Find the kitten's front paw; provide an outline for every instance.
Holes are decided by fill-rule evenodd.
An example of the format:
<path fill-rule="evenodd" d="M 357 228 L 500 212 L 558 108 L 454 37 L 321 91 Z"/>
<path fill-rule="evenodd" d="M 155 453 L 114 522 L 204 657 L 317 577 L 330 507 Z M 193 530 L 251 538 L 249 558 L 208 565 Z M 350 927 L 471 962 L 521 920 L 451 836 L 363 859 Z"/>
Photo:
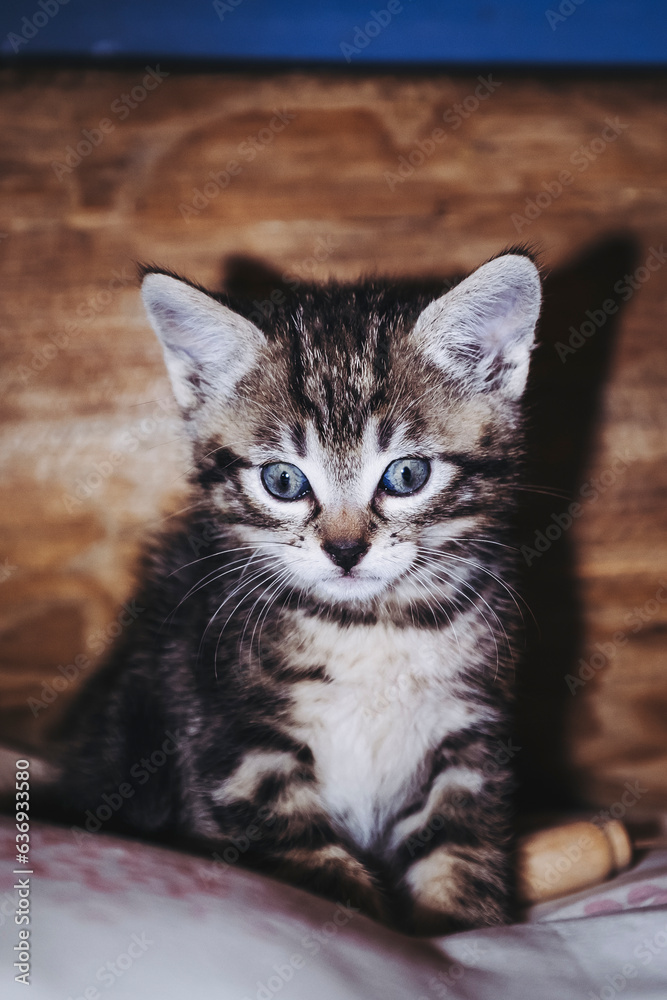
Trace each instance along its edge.
<path fill-rule="evenodd" d="M 353 856 L 341 845 L 332 844 L 310 852 L 296 850 L 287 852 L 275 871 L 278 876 L 343 904 L 351 910 L 360 912 L 382 923 L 391 923 L 386 901 L 378 882 L 361 861 Z"/>
<path fill-rule="evenodd" d="M 472 851 L 467 855 L 460 849 L 453 849 L 443 846 L 415 863 L 405 875 L 405 883 L 412 901 L 409 928 L 412 933 L 431 936 L 484 926 L 501 925 L 510 920 L 510 893 L 505 859 L 499 853 L 497 858 L 476 857 Z"/>

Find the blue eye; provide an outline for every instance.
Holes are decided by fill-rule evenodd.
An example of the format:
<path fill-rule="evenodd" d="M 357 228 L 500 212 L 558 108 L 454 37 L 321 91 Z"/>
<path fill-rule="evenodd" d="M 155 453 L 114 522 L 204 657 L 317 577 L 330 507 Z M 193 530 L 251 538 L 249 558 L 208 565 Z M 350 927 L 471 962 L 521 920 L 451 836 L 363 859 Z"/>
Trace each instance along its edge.
<path fill-rule="evenodd" d="M 380 487 L 389 494 L 396 495 L 409 495 L 418 491 L 426 482 L 430 474 L 430 464 L 427 459 L 417 458 L 403 458 L 392 462 L 385 471 L 380 482 Z"/>
<path fill-rule="evenodd" d="M 308 480 L 298 467 L 289 463 L 275 462 L 264 466 L 261 471 L 261 478 L 264 486 L 271 495 L 283 500 L 291 501 L 299 499 L 312 491 Z"/>

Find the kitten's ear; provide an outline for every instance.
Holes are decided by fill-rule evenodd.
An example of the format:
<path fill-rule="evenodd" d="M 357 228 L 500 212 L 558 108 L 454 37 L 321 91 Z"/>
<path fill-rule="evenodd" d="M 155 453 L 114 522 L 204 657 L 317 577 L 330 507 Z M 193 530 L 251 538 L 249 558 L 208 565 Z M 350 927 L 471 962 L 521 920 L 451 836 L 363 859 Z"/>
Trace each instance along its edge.
<path fill-rule="evenodd" d="M 178 279 L 162 273 L 148 273 L 142 283 L 142 297 L 149 320 L 163 347 L 166 365 L 177 402 L 183 410 L 191 410 L 201 403 L 202 389 L 223 398 L 231 393 L 236 383 L 253 366 L 265 341 L 264 335 L 249 321 L 203 292 Z"/>
<path fill-rule="evenodd" d="M 498 391 L 510 399 L 518 400 L 525 388 L 534 333 L 540 310 L 541 290 L 538 270 L 528 257 L 511 254 L 490 261 L 425 309 L 418 318 L 414 331 L 428 357 L 448 374 L 476 392 Z"/>

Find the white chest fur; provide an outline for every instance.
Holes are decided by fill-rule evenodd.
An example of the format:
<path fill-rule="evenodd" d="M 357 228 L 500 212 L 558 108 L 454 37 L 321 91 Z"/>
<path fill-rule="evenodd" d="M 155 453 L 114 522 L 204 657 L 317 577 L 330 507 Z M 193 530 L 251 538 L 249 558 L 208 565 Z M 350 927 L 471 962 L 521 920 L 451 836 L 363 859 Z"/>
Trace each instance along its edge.
<path fill-rule="evenodd" d="M 381 625 L 344 627 L 303 617 L 298 622 L 293 659 L 294 666 L 324 665 L 331 683 L 305 681 L 296 685 L 295 721 L 299 736 L 312 748 L 323 802 L 336 823 L 362 848 L 377 847 L 388 822 L 417 792 L 425 778 L 424 763 L 429 751 L 446 736 L 479 718 L 483 711 L 453 695 L 452 678 L 460 662 L 455 641 L 446 633 Z"/>

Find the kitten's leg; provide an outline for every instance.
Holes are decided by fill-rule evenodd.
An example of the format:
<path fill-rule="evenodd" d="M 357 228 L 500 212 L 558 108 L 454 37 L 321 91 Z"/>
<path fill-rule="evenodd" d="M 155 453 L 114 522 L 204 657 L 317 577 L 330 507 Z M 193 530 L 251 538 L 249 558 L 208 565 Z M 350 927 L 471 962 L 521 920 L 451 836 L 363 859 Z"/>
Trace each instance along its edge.
<path fill-rule="evenodd" d="M 336 832 L 322 806 L 310 765 L 284 752 L 275 758 L 281 768 L 279 773 L 267 773 L 259 769 L 270 758 L 267 752 L 258 752 L 253 759 L 249 754 L 215 794 L 218 803 L 211 810 L 222 839 L 229 838 L 229 843 L 247 845 L 240 862 L 340 902 L 358 907 L 365 913 L 379 920 L 386 920 L 385 899 L 379 881 L 365 862 Z"/>
<path fill-rule="evenodd" d="M 423 803 L 395 824 L 390 843 L 399 891 L 407 901 L 406 911 L 399 917 L 406 928 L 420 934 L 440 934 L 467 928 L 506 923 L 511 916 L 512 888 L 508 826 L 508 777 L 494 761 L 494 771 L 473 768 L 462 763 L 446 765 L 433 779 Z"/>
<path fill-rule="evenodd" d="M 508 864 L 503 852 L 490 846 L 483 849 L 476 848 L 448 847 L 443 845 L 433 849 L 429 854 L 415 861 L 404 873 L 403 886 L 410 897 L 410 913 L 406 928 L 416 934 L 439 935 L 461 930 L 507 923 L 509 918 Z"/>
<path fill-rule="evenodd" d="M 332 843 L 316 849 L 288 848 L 282 856 L 275 858 L 273 873 L 278 877 L 331 898 L 351 908 L 358 908 L 367 915 L 381 922 L 388 922 L 388 913 L 385 901 L 378 882 L 365 865 L 340 843 Z"/>

